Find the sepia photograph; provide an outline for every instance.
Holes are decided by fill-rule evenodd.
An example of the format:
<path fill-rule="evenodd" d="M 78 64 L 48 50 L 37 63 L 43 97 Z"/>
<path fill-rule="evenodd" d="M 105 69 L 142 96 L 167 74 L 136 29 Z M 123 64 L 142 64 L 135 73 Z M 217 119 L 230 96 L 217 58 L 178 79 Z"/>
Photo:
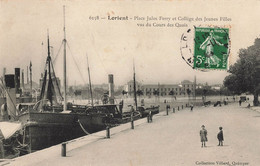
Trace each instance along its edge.
<path fill-rule="evenodd" d="M 260 88 L 260 0 L 230 0 L 89 0 L 0 0 L 0 166 L 131 166 L 260 166 L 260 104 L 259 100 Z"/>

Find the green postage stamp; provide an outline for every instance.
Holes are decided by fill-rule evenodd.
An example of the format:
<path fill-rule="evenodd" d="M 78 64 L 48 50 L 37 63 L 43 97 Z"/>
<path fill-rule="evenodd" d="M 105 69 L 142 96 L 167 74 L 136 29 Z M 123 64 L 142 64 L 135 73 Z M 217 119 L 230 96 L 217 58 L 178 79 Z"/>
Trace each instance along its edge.
<path fill-rule="evenodd" d="M 194 68 L 197 69 L 221 69 L 226 70 L 228 65 L 229 47 L 229 29 L 227 28 L 214 28 L 196 27 L 195 29 L 194 44 Z"/>

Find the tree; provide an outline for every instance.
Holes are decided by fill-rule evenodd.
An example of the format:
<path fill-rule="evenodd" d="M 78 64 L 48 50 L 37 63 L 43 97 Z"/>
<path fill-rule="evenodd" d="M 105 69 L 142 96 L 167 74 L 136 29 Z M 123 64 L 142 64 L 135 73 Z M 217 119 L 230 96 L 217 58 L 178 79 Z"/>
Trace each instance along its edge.
<path fill-rule="evenodd" d="M 138 96 L 139 96 L 143 95 L 143 91 L 141 90 L 137 90 L 137 92 L 136 92 Z"/>
<path fill-rule="evenodd" d="M 153 94 L 155 96 L 155 100 L 157 96 L 158 100 L 159 100 L 159 94 L 160 96 L 159 90 L 155 90 L 154 89 Z"/>
<path fill-rule="evenodd" d="M 154 90 L 153 93 L 155 96 L 159 96 L 159 91 L 158 90 Z"/>
<path fill-rule="evenodd" d="M 123 96 L 128 93 L 128 91 L 127 93 L 124 89 L 122 92 L 122 94 Z"/>
<path fill-rule="evenodd" d="M 203 100 L 204 103 L 206 100 L 206 95 L 208 91 L 207 89 L 203 89 L 204 102 Z"/>
<path fill-rule="evenodd" d="M 188 88 L 186 91 L 188 95 L 189 97 L 191 93 L 191 92 L 190 88 L 189 90 Z"/>
<path fill-rule="evenodd" d="M 141 97 L 143 95 L 143 91 L 138 89 L 136 92 L 137 96 L 138 95 L 140 101 L 140 95 Z"/>
<path fill-rule="evenodd" d="M 186 91 L 188 95 L 188 102 L 190 105 L 190 98 L 191 90 L 188 88 Z"/>
<path fill-rule="evenodd" d="M 257 38 L 254 43 L 255 44 L 251 46 L 246 49 L 240 49 L 239 52 L 239 58 L 235 64 L 231 66 L 229 70 L 227 71 L 232 74 L 228 76 L 224 79 L 224 86 L 228 88 L 228 90 L 229 90 L 235 94 L 247 93 L 248 92 L 253 94 L 254 96 L 254 106 L 256 106 L 259 104 L 258 97 L 260 91 L 260 87 L 259 82 L 260 84 L 259 72 L 260 67 L 259 69 L 260 48 L 260 39 Z"/>

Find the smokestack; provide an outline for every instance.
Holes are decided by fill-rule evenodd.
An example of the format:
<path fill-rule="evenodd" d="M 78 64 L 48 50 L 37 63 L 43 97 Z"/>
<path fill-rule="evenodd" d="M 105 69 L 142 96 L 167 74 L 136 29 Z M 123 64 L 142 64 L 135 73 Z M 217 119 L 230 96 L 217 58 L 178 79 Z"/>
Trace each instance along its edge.
<path fill-rule="evenodd" d="M 20 68 L 15 68 L 15 84 L 16 94 L 18 94 L 20 90 Z"/>
<path fill-rule="evenodd" d="M 6 93 L 7 110 L 9 117 L 9 119 L 13 121 L 14 119 L 15 121 L 16 111 L 16 95 L 15 90 L 16 92 L 15 85 L 15 75 L 11 74 L 9 75 L 5 75 L 5 84 L 7 88 Z"/>
<path fill-rule="evenodd" d="M 28 69 L 28 65 L 27 67 L 27 84 L 29 84 L 29 78 Z"/>
<path fill-rule="evenodd" d="M 29 66 L 30 74 L 30 91 L 32 95 L 32 64 L 30 60 L 30 68 Z"/>
<path fill-rule="evenodd" d="M 24 70 L 22 68 L 22 88 L 24 91 Z"/>
<path fill-rule="evenodd" d="M 109 74 L 108 76 L 109 88 L 109 102 L 110 104 L 114 104 L 114 85 L 113 74 Z"/>

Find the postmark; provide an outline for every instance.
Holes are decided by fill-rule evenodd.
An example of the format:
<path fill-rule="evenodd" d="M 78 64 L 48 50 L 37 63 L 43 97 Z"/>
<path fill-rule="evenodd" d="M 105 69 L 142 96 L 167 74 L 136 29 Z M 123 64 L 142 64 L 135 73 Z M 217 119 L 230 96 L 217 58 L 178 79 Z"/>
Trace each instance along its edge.
<path fill-rule="evenodd" d="M 181 41 L 181 45 L 180 49 L 182 57 L 188 65 L 195 69 L 204 71 L 211 70 L 228 70 L 228 62 L 230 50 L 230 40 L 229 36 L 230 30 L 228 27 L 219 27 L 211 26 L 205 27 L 194 27 L 189 29 L 184 33 L 182 34 Z"/>

